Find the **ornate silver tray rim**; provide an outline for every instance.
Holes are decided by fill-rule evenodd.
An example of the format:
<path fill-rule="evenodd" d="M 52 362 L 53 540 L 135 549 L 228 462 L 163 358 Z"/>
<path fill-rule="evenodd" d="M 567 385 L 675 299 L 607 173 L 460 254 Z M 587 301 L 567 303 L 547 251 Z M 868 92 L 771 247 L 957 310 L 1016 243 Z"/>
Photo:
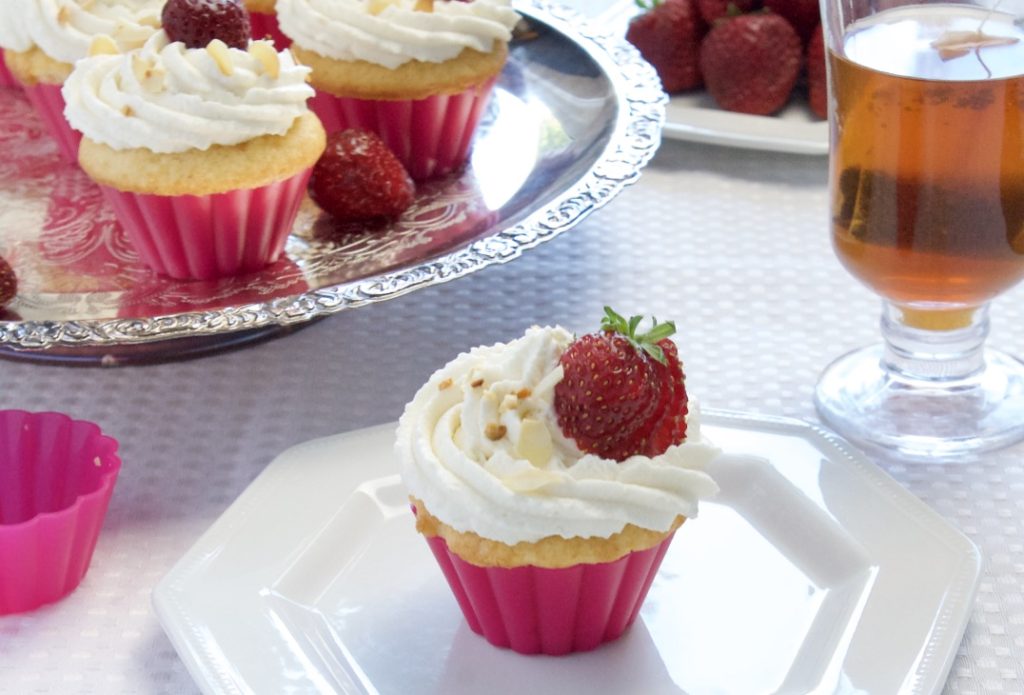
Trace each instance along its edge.
<path fill-rule="evenodd" d="M 514 226 L 499 230 L 452 253 L 412 267 L 260 303 L 252 303 L 218 309 L 147 318 L 56 321 L 0 321 L 0 348 L 17 352 L 75 348 L 94 349 L 218 335 L 274 327 L 292 326 L 367 304 L 388 300 L 418 289 L 447 282 L 493 264 L 511 261 L 528 249 L 569 230 L 638 179 L 640 171 L 659 148 L 667 101 L 654 70 L 622 36 L 621 28 L 597 25 L 573 10 L 546 0 L 526 0 L 514 3 L 519 11 L 544 23 L 574 42 L 599 65 L 612 85 L 619 109 L 611 138 L 591 169 L 561 194 Z"/>

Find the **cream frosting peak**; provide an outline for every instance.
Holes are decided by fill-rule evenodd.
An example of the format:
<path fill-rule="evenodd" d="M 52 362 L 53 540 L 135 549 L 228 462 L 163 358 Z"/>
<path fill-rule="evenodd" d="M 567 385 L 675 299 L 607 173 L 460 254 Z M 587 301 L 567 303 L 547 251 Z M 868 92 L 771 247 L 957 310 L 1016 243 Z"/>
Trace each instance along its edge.
<path fill-rule="evenodd" d="M 0 24 L 7 25 L 0 33 L 0 46 L 23 52 L 35 44 L 48 56 L 60 62 L 72 63 L 88 55 L 89 47 L 94 37 L 101 34 L 109 36 L 122 52 L 141 46 L 160 28 L 160 14 L 164 0 L 3 0 L 0 9 Z"/>
<path fill-rule="evenodd" d="M 205 49 L 188 49 L 182 42 L 170 42 L 163 30 L 153 35 L 141 50 L 119 55 L 97 55 L 78 62 L 64 86 L 65 114 L 70 124 L 91 139 L 116 149 L 145 148 L 161 154 L 208 148 L 214 145 L 234 145 L 264 135 L 284 135 L 307 109 L 306 100 L 314 94 L 306 81 L 310 69 L 295 63 L 289 51 L 277 52 L 268 41 L 252 41 L 248 51 L 229 47 L 215 40 Z"/>
<path fill-rule="evenodd" d="M 281 29 L 298 45 L 328 58 L 345 61 L 360 60 L 394 68 L 411 60 L 440 63 L 451 59 L 467 48 L 487 53 L 492 50 L 496 41 L 508 42 L 519 16 L 509 5 L 509 0 L 474 0 L 467 2 L 436 0 L 431 12 L 417 10 L 417 0 L 278 0 L 276 10 Z"/>
<path fill-rule="evenodd" d="M 703 468 L 719 451 L 702 439 L 697 406 L 691 403 L 687 440 L 656 457 L 634 456 L 621 463 L 584 453 L 560 432 L 553 406 L 555 385 L 563 378 L 558 359 L 573 339 L 562 327 L 533 328 L 517 341 L 474 349 L 461 355 L 436 372 L 407 405 L 398 425 L 396 448 L 402 477 L 411 494 L 423 501 L 432 514 L 459 531 L 468 531 L 508 544 L 556 535 L 567 537 L 607 537 L 632 524 L 657 531 L 668 531 L 677 515 L 696 517 L 699 499 L 715 494 L 718 488 Z"/>

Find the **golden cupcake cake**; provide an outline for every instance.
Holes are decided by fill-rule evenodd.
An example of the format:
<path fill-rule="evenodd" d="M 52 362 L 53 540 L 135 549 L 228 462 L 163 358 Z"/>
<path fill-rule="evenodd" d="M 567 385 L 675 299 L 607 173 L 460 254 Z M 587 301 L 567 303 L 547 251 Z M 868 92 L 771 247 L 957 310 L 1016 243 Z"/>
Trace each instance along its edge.
<path fill-rule="evenodd" d="M 163 15 L 166 29 L 153 34 L 141 49 L 122 54 L 101 39 L 93 47 L 94 56 L 78 62 L 63 87 L 67 120 L 84 134 L 79 153 L 79 165 L 103 190 L 143 261 L 157 272 L 177 278 L 205 279 L 251 272 L 275 261 L 281 254 L 304 195 L 309 175 L 325 146 L 325 133 L 319 121 L 306 105 L 313 92 L 306 81 L 310 69 L 295 62 L 288 51 L 278 51 L 270 41 L 250 41 L 247 12 L 234 0 L 170 0 Z M 220 13 L 211 15 L 211 5 Z"/>
<path fill-rule="evenodd" d="M 373 131 L 382 137 L 417 181 L 457 171 L 466 161 L 476 129 L 494 85 L 507 59 L 511 31 L 520 18 L 506 0 L 473 0 L 466 2 L 443 0 L 277 0 L 276 9 L 282 32 L 293 40 L 292 48 L 298 60 L 312 68 L 312 83 L 318 93 L 312 104 L 329 132 L 355 127 Z"/>
<path fill-rule="evenodd" d="M 396 456 L 416 517 L 416 529 L 425 537 L 471 629 L 495 645 L 526 653 L 562 654 L 590 650 L 621 636 L 636 618 L 649 587 L 677 529 L 698 512 L 698 502 L 718 492 L 705 467 L 719 452 L 701 435 L 699 413 L 687 396 L 670 322 L 638 334 L 638 320 L 627 321 L 610 310 L 602 331 L 577 338 L 561 327 L 533 327 L 515 341 L 470 349 L 434 373 L 406 407 L 397 429 Z"/>

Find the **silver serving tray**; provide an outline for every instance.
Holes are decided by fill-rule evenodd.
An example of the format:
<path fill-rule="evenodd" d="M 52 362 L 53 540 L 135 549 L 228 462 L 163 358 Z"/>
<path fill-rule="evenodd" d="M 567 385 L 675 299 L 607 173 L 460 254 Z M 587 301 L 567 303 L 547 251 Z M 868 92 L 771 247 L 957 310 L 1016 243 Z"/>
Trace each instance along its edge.
<path fill-rule="evenodd" d="M 418 187 L 416 204 L 395 223 L 377 229 L 339 228 L 307 199 L 286 248 L 286 258 L 256 274 L 216 281 L 177 281 L 155 275 L 141 264 L 97 189 L 78 168 L 58 162 L 55 145 L 44 135 L 29 105 L 16 90 L 0 91 L 0 253 L 12 263 L 19 277 L 19 295 L 0 315 L 0 356 L 42 361 L 114 364 L 188 357 L 276 334 L 341 311 L 392 298 L 518 258 L 523 251 L 566 231 L 612 199 L 626 185 L 633 183 L 660 143 L 666 101 L 655 73 L 614 27 L 590 24 L 574 11 L 540 0 L 516 3 L 524 18 L 476 140 L 470 164 L 462 174 Z"/>

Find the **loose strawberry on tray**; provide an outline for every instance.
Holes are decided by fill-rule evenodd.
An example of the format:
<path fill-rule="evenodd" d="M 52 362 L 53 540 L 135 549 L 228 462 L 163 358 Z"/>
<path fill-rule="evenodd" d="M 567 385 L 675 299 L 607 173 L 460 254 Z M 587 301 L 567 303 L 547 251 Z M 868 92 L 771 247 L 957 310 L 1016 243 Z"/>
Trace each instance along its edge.
<path fill-rule="evenodd" d="M 314 202 L 339 221 L 367 221 L 396 218 L 412 204 L 415 194 L 415 185 L 402 164 L 379 136 L 372 132 L 354 128 L 330 134 L 324 153 L 314 167 L 308 186 L 309 193 Z"/>
<path fill-rule="evenodd" d="M 656 456 L 685 439 L 688 401 L 682 368 L 675 345 L 669 338 L 676 330 L 673 322 L 656 322 L 644 333 L 637 333 L 642 317 L 634 316 L 627 320 L 606 306 L 601 331 L 578 337 L 559 359 L 565 376 L 555 389 L 554 407 L 561 430 L 585 452 L 620 461 L 634 455 Z"/>

